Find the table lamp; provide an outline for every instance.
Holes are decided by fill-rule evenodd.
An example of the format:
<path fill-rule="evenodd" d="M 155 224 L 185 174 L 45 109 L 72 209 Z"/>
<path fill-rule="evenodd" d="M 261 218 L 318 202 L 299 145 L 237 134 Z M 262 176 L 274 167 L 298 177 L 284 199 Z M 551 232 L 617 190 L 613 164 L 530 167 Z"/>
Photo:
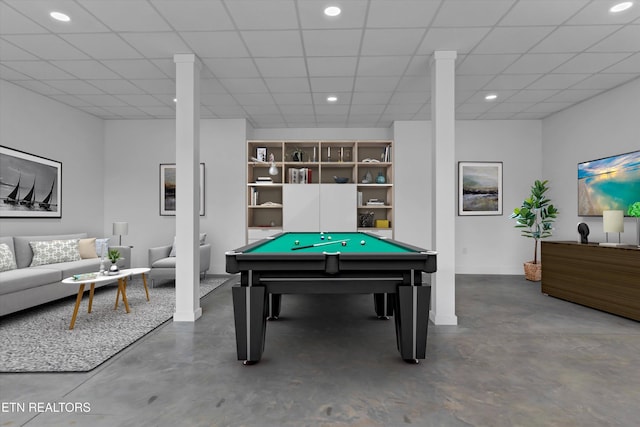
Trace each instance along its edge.
<path fill-rule="evenodd" d="M 621 245 L 620 233 L 624 231 L 624 212 L 621 210 L 604 210 L 603 213 L 603 230 L 606 235 L 606 243 L 600 243 L 600 245 L 607 246 L 617 246 Z M 617 232 L 619 235 L 618 243 L 610 243 L 608 240 L 608 233 Z"/>
<path fill-rule="evenodd" d="M 126 222 L 114 222 L 113 225 L 113 235 L 115 235 L 119 236 L 119 246 L 121 246 L 121 236 L 124 235 L 128 235 L 128 223 Z"/>

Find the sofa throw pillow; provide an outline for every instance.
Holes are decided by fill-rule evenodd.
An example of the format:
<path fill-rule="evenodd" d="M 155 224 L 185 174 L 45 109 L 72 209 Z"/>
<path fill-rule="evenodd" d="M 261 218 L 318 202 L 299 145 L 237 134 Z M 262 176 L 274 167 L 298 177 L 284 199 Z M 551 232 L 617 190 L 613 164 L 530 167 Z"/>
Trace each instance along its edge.
<path fill-rule="evenodd" d="M 96 251 L 97 257 L 103 258 L 102 257 L 102 256 L 107 257 L 108 255 L 108 250 L 109 238 L 97 238 L 95 243 L 96 247 Z"/>
<path fill-rule="evenodd" d="M 176 255 L 176 238 L 174 235 L 174 240 L 172 246 L 169 256 L 171 257 L 175 257 Z M 200 233 L 199 238 L 199 242 L 200 246 L 204 245 L 206 240 L 207 234 L 208 233 Z"/>
<path fill-rule="evenodd" d="M 97 238 L 88 238 L 86 239 L 79 239 L 79 247 L 80 257 L 83 259 L 89 259 L 98 258 L 96 251 L 96 247 L 95 243 Z"/>
<path fill-rule="evenodd" d="M 16 269 L 17 267 L 14 254 L 6 243 L 2 243 L 0 246 L 0 272 L 12 270 Z"/>
<path fill-rule="evenodd" d="M 72 239 L 70 240 L 61 240 L 35 241 L 29 242 L 33 253 L 33 257 L 30 267 L 57 263 L 81 260 L 79 248 L 79 239 Z"/>

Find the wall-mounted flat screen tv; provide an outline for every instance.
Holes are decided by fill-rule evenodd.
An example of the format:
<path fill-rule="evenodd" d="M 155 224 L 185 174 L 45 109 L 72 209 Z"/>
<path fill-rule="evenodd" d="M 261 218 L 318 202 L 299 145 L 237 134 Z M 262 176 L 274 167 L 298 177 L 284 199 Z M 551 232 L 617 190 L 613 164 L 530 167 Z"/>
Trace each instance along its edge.
<path fill-rule="evenodd" d="M 595 160 L 578 163 L 578 216 L 602 216 L 603 210 L 623 210 L 626 216 L 630 205 L 640 200 L 640 150 Z"/>

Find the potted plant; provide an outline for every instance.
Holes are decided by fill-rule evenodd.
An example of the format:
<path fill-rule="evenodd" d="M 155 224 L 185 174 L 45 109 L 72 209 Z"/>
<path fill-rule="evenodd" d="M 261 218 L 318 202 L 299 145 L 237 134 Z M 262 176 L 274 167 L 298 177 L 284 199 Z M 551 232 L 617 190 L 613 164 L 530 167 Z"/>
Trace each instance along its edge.
<path fill-rule="evenodd" d="M 640 201 L 639 201 L 630 205 L 627 212 L 629 216 L 637 218 L 636 219 L 637 241 L 637 246 L 640 247 Z"/>
<path fill-rule="evenodd" d="M 524 263 L 525 276 L 527 280 L 536 281 L 541 281 L 542 264 L 538 260 L 538 241 L 552 235 L 552 224 L 559 212 L 552 204 L 545 194 L 549 189 L 547 180 L 542 181 L 536 180 L 531 188 L 531 193 L 529 197 L 523 201 L 521 206 L 514 209 L 510 217 L 516 220 L 516 228 L 522 229 L 522 236 L 534 239 L 534 256 L 533 261 Z"/>
<path fill-rule="evenodd" d="M 112 264 L 110 268 L 109 269 L 109 273 L 112 274 L 116 274 L 120 271 L 117 265 L 117 261 L 119 260 L 121 255 L 119 251 L 115 249 L 110 249 L 108 252 L 108 257 Z"/>

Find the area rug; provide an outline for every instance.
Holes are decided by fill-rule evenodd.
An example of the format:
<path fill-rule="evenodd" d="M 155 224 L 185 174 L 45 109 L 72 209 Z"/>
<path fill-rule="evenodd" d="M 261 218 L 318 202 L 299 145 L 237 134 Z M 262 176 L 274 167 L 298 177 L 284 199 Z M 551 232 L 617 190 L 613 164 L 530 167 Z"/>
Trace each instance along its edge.
<path fill-rule="evenodd" d="M 121 300 L 118 309 L 114 310 L 117 286 L 106 286 L 96 289 L 91 313 L 87 313 L 89 294 L 86 290 L 79 310 L 74 329 L 69 328 L 75 302 L 75 296 L 18 313 L 0 318 L 0 372 L 84 372 L 92 370 L 164 323 L 172 319 L 175 309 L 175 287 L 172 281 L 149 289 L 151 301 L 147 302 L 141 278 L 135 278 L 127 285 L 127 295 L 131 312 L 127 314 Z M 205 278 L 200 283 L 201 298 L 226 282 L 230 278 Z"/>

